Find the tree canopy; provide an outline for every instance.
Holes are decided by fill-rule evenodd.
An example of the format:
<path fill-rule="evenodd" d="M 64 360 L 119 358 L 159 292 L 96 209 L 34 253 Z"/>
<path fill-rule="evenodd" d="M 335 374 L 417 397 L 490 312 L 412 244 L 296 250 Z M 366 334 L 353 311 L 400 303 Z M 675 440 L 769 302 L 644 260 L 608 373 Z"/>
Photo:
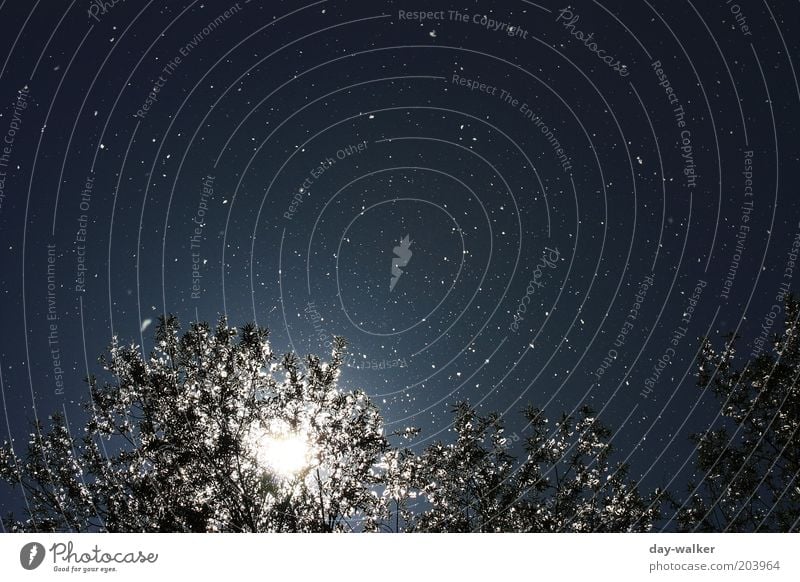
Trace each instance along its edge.
<path fill-rule="evenodd" d="M 658 490 L 645 495 L 640 494 L 636 483 L 629 479 L 626 465 L 611 463 L 610 430 L 598 422 L 590 408 L 583 408 L 576 418 L 564 415 L 552 428 L 540 409 L 530 408 L 525 412 L 527 427 L 520 460 L 511 453 L 503 422 L 496 414 L 481 416 L 465 402 L 456 406 L 454 422 L 455 441 L 450 443 L 436 442 L 425 449 L 419 456 L 407 453 L 398 464 L 405 479 L 400 480 L 401 507 L 408 531 L 441 532 L 611 532 L 648 531 L 660 516 L 661 496 Z"/>
<path fill-rule="evenodd" d="M 0 449 L 0 478 L 25 493 L 26 514 L 22 519 L 9 514 L 2 523 L 12 531 L 209 532 L 322 532 L 345 531 L 468 532 L 622 532 L 655 530 L 668 494 L 659 489 L 643 492 L 625 465 L 615 461 L 610 431 L 588 407 L 551 422 L 539 408 L 524 410 L 525 428 L 508 436 L 503 418 L 494 413 L 482 413 L 465 402 L 456 404 L 447 437 L 421 447 L 414 427 L 387 435 L 381 413 L 365 392 L 340 388 L 346 347 L 337 337 L 330 358 L 273 353 L 267 330 L 254 325 L 233 328 L 223 318 L 214 326 L 199 321 L 183 332 L 175 316 L 160 319 L 151 354 L 134 344 L 122 345 L 115 337 L 101 361 L 104 379 L 88 378 L 91 396 L 82 422 L 69 426 L 59 413 L 34 426 L 24 453 L 7 441 Z M 790 531 L 797 528 L 800 500 L 798 478 L 798 302 L 787 303 L 785 332 L 774 340 L 773 353 L 763 354 L 738 371 L 732 364 L 735 342 L 731 339 L 719 354 L 707 340 L 700 355 L 699 383 L 722 399 L 726 425 L 696 436 L 698 473 L 704 477 L 676 507 L 680 528 L 710 531 Z"/>
<path fill-rule="evenodd" d="M 699 386 L 713 393 L 720 405 L 721 422 L 717 427 L 692 437 L 697 447 L 696 466 L 701 480 L 698 485 L 690 484 L 687 502 L 679 506 L 679 525 L 684 530 L 749 532 L 762 531 L 782 532 L 795 531 L 800 525 L 800 389 L 798 382 L 800 371 L 800 304 L 796 297 L 788 296 L 785 303 L 783 330 L 773 337 L 770 348 L 738 367 L 736 359 L 738 337 L 730 336 L 719 351 L 709 339 L 703 342 L 699 356 Z"/>
<path fill-rule="evenodd" d="M 157 327 L 154 352 L 146 359 L 136 345 L 120 346 L 115 340 L 102 363 L 115 380 L 101 384 L 90 377 L 91 397 L 84 434 L 72 436 L 60 415 L 53 415 L 50 429 L 38 425 L 31 435 L 27 456 L 19 459 L 7 445 L 0 459 L 0 476 L 24 488 L 30 513 L 26 521 L 9 520 L 7 525 L 15 530 L 58 531 L 345 531 L 353 518 L 371 519 L 379 502 L 369 489 L 378 482 L 373 467 L 387 447 L 378 410 L 362 391 L 342 392 L 336 388 L 344 344 L 338 340 L 330 363 L 309 355 L 303 367 L 293 353 L 276 359 L 264 330 L 250 324 L 237 331 L 223 320 L 214 328 L 199 322 L 181 336 L 176 318 L 168 316 Z"/>

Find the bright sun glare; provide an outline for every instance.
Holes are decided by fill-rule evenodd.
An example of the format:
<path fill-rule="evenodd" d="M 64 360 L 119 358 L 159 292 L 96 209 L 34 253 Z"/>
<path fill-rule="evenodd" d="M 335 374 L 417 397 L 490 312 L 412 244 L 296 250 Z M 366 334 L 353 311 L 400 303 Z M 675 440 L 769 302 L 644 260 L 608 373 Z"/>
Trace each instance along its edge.
<path fill-rule="evenodd" d="M 292 477 L 311 464 L 312 460 L 312 451 L 306 436 L 297 432 L 278 433 L 265 434 L 259 441 L 259 456 L 262 463 L 270 468 L 279 475 L 286 478 Z"/>

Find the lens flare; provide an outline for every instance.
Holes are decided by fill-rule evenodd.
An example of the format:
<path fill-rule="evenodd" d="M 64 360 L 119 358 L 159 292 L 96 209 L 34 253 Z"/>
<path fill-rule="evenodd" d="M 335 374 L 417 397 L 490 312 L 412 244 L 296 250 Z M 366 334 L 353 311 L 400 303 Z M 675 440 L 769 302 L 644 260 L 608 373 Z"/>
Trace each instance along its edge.
<path fill-rule="evenodd" d="M 261 465 L 268 468 L 279 476 L 286 478 L 291 478 L 313 464 L 313 450 L 306 435 L 301 432 L 266 431 L 261 433 L 256 443 L 257 451 L 257 456 Z"/>

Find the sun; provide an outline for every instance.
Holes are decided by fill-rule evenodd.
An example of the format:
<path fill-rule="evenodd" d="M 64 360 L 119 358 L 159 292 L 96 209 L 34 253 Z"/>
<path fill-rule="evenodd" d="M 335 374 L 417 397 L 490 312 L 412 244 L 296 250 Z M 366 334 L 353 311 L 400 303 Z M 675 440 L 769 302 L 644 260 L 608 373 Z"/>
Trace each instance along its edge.
<path fill-rule="evenodd" d="M 294 477 L 304 469 L 312 465 L 314 461 L 313 448 L 310 444 L 308 435 L 297 431 L 265 431 L 260 434 L 256 441 L 257 456 L 261 465 L 267 467 L 279 476 L 288 479 Z"/>

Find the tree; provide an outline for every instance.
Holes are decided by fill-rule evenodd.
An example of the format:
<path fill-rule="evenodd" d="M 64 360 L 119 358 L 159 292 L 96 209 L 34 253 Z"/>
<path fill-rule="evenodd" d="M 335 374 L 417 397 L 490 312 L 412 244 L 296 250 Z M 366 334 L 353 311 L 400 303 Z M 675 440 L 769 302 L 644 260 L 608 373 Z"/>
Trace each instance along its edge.
<path fill-rule="evenodd" d="M 115 380 L 101 385 L 91 377 L 90 418 L 82 435 L 72 436 L 60 415 L 53 415 L 51 429 L 35 426 L 25 459 L 14 455 L 9 444 L 0 450 L 0 477 L 24 489 L 31 510 L 27 521 L 7 520 L 8 529 L 44 531 L 330 531 L 350 529 L 350 520 L 363 520 L 368 528 L 378 509 L 378 500 L 371 490 L 378 478 L 373 468 L 387 448 L 379 412 L 362 391 L 342 392 L 337 387 L 345 343 L 337 338 L 330 363 L 309 355 L 302 370 L 298 358 L 290 353 L 279 360 L 272 353 L 265 330 L 249 325 L 237 331 L 222 319 L 213 331 L 206 323 L 194 324 L 182 337 L 174 316 L 159 321 L 154 352 L 146 359 L 136 345 L 123 347 L 115 339 L 102 363 Z"/>
<path fill-rule="evenodd" d="M 800 372 L 800 304 L 796 297 L 786 296 L 783 331 L 773 337 L 770 351 L 761 352 L 741 369 L 734 367 L 737 337 L 730 335 L 721 351 L 717 351 L 708 339 L 703 341 L 698 359 L 700 387 L 710 390 L 721 402 L 720 414 L 723 418 L 723 425 L 692 437 L 697 446 L 696 467 L 703 478 L 699 485 L 689 484 L 689 499 L 679 508 L 679 526 L 686 530 L 752 532 L 760 531 L 789 532 L 800 528 L 800 388 L 797 383 Z"/>
<path fill-rule="evenodd" d="M 509 451 L 510 442 L 501 419 L 494 413 L 482 417 L 465 402 L 455 408 L 455 443 L 436 442 L 419 455 L 395 453 L 396 462 L 389 468 L 390 490 L 408 531 L 439 532 L 594 532 L 648 531 L 660 515 L 661 495 L 659 489 L 643 497 L 628 478 L 626 465 L 611 463 L 610 431 L 595 419 L 590 408 L 583 408 L 577 418 L 563 416 L 552 431 L 540 410 L 530 407 L 525 413 L 530 434 L 524 439 L 525 458 L 519 463 Z"/>
<path fill-rule="evenodd" d="M 251 324 L 236 330 L 222 318 L 213 330 L 207 323 L 194 323 L 184 334 L 172 316 L 160 319 L 152 353 L 146 357 L 137 345 L 122 346 L 115 337 L 101 363 L 110 380 L 88 379 L 91 391 L 83 434 L 73 435 L 60 414 L 51 415 L 49 428 L 36 424 L 24 456 L 16 455 L 9 442 L 0 448 L 0 478 L 23 489 L 29 506 L 27 519 L 4 519 L 5 528 L 16 531 L 204 532 L 463 531 L 636 531 L 648 530 L 659 514 L 660 492 L 641 495 L 622 464 L 611 464 L 610 432 L 585 408 L 576 419 L 564 416 L 551 430 L 540 410 L 529 408 L 523 460 L 515 459 L 499 415 L 480 416 L 466 402 L 455 407 L 454 442 L 433 444 L 417 454 L 406 444 L 392 447 L 390 440 L 407 443 L 420 432 L 412 427 L 386 436 L 380 412 L 364 392 L 339 390 L 345 344 L 337 337 L 330 362 L 308 355 L 303 363 L 296 355 L 274 356 L 265 330 Z"/>

